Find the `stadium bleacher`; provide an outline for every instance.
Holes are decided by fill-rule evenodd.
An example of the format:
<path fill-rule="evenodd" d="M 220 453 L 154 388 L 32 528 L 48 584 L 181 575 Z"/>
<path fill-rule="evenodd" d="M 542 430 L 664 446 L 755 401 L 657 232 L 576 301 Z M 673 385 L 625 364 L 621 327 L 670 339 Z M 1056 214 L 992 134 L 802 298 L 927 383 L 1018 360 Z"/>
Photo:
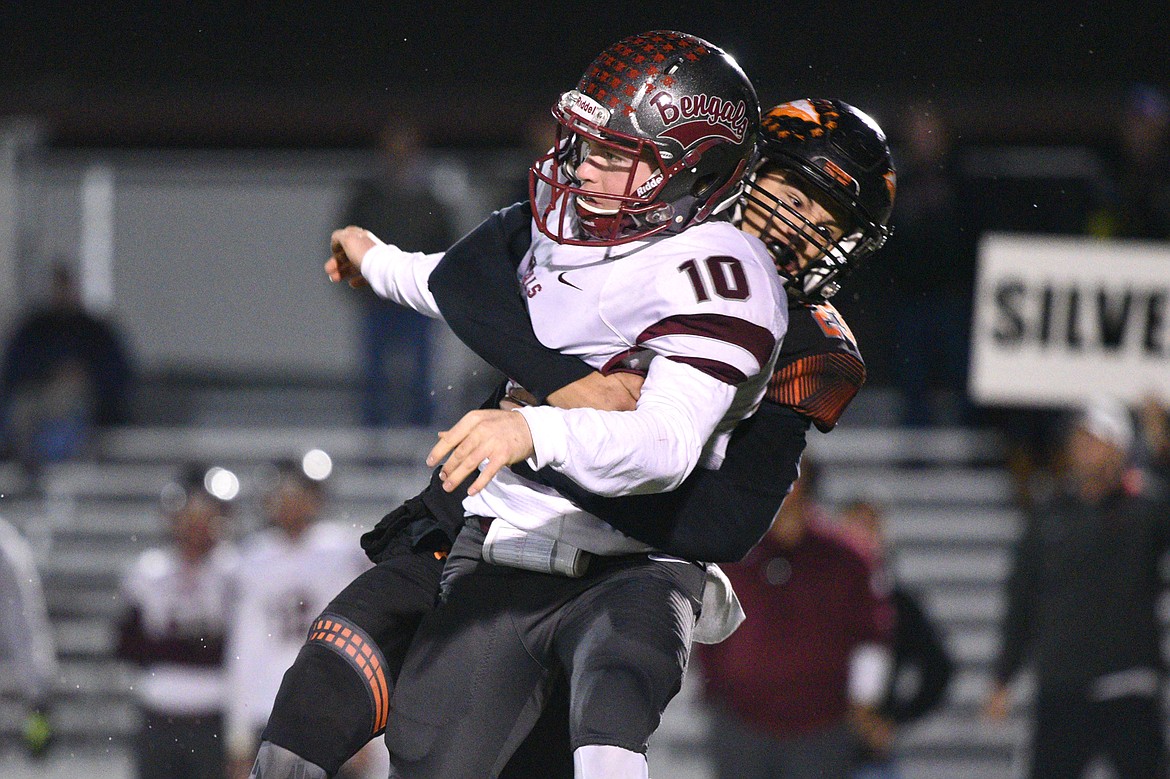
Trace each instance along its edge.
<path fill-rule="evenodd" d="M 109 431 L 92 461 L 58 464 L 45 471 L 39 492 L 28 492 L 14 469 L 0 470 L 1 512 L 28 535 L 39 557 L 62 667 L 56 716 L 60 739 L 48 765 L 97 765 L 102 776 L 119 777 L 129 770 L 128 750 L 136 721 L 128 672 L 112 658 L 114 620 L 120 609 L 116 588 L 120 571 L 139 551 L 162 542 L 164 529 L 158 510 L 159 491 L 186 461 L 227 466 L 240 476 L 241 531 L 256 523 L 253 483 L 256 472 L 275 457 L 297 456 L 316 446 L 330 453 L 336 467 L 330 483 L 330 516 L 363 529 L 422 486 L 429 473 L 422 461 L 434 433 L 427 430 L 370 431 L 346 427 L 138 427 Z M 959 667 L 943 709 L 906 731 L 899 744 L 906 779 L 937 777 L 989 779 L 1007 776 L 1026 728 L 1023 710 L 1005 726 L 985 725 L 978 715 L 995 649 L 1009 549 L 1020 520 L 996 435 L 957 427 L 912 431 L 893 426 L 881 411 L 882 393 L 876 392 L 831 435 L 810 434 L 808 453 L 823 465 L 823 499 L 830 508 L 858 496 L 876 498 L 887 506 L 897 576 L 924 596 L 926 606 L 940 623 Z M 709 779 L 703 741 L 707 722 L 697 679 L 689 677 L 683 691 L 671 705 L 651 747 L 653 773 L 685 779 Z M 3 753 L 13 755 L 17 735 L 10 727 L 1 734 Z"/>

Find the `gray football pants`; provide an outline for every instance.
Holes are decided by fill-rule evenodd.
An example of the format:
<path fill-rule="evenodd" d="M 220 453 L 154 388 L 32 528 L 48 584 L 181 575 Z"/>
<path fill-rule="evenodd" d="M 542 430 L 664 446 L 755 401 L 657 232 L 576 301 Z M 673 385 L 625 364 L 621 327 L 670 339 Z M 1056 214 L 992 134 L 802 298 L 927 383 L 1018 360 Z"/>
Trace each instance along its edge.
<path fill-rule="evenodd" d="M 392 699 L 386 739 L 395 776 L 404 779 L 496 776 L 536 720 L 559 670 L 563 669 L 570 683 L 570 736 L 572 750 L 585 745 L 609 745 L 643 753 L 666 705 L 680 688 L 689 655 L 692 630 L 700 608 L 705 572 L 701 565 L 640 555 L 593 559 L 584 577 L 572 578 L 491 565 L 479 559 L 484 533 L 470 525 L 459 535 L 449 558 L 443 585 L 443 603 L 423 621 L 407 656 Z"/>

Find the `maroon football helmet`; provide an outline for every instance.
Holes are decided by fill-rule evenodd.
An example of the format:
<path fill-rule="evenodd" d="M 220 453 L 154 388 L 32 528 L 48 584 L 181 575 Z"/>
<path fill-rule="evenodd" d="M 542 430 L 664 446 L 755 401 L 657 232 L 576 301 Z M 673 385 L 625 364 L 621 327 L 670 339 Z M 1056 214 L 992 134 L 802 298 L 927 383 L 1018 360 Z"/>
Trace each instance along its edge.
<path fill-rule="evenodd" d="M 558 123 L 555 148 L 534 163 L 530 172 L 530 192 L 536 225 L 544 234 L 561 243 L 581 245 L 615 245 L 666 232 L 678 232 L 733 205 L 741 190 L 743 176 L 754 151 L 760 111 L 754 87 L 733 59 L 722 50 L 697 37 L 674 31 L 654 31 L 626 38 L 600 53 L 574 89 L 562 95 L 552 111 Z M 624 192 L 618 195 L 584 189 L 575 169 L 589 154 L 609 151 L 650 163 L 650 179 L 636 187 L 633 166 Z M 598 200 L 616 205 L 600 208 Z"/>

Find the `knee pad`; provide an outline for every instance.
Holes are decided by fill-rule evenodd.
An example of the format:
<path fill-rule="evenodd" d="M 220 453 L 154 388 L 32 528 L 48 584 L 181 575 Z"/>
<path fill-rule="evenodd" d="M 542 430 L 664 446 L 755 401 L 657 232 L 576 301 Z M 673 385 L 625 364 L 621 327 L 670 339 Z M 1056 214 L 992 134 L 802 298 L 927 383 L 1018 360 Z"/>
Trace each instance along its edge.
<path fill-rule="evenodd" d="M 260 746 L 255 763 L 250 774 L 250 779 L 328 779 L 328 775 L 324 769 L 307 761 L 294 753 L 265 740 Z"/>
<path fill-rule="evenodd" d="M 646 575 L 630 576 L 611 591 L 608 611 L 610 622 L 589 618 L 573 628 L 588 627 L 588 633 L 570 635 L 566 645 L 575 655 L 564 654 L 562 661 L 569 670 L 572 705 L 571 743 L 574 749 L 591 744 L 615 745 L 644 754 L 648 740 L 659 725 L 663 711 L 680 689 L 689 654 L 690 627 L 694 620 L 694 593 L 700 592 L 703 573 L 697 566 L 678 564 L 678 577 L 649 570 Z M 641 598 L 667 606 L 649 613 L 639 611 Z"/>
<path fill-rule="evenodd" d="M 616 746 L 604 745 L 585 745 L 575 750 L 573 755 L 575 778 L 580 779 L 648 779 L 648 765 L 645 755 Z"/>
<path fill-rule="evenodd" d="M 313 625 L 294 665 L 285 673 L 263 738 L 299 755 L 335 774 L 343 763 L 385 729 L 393 684 L 420 619 L 433 607 L 443 562 L 428 554 L 408 554 L 389 559 L 362 574 L 331 602 Z"/>
<path fill-rule="evenodd" d="M 262 738 L 291 751 L 333 774 L 351 757 L 385 728 L 393 682 L 386 671 L 384 656 L 378 647 L 355 623 L 324 613 L 314 624 L 295 662 L 285 674 Z"/>

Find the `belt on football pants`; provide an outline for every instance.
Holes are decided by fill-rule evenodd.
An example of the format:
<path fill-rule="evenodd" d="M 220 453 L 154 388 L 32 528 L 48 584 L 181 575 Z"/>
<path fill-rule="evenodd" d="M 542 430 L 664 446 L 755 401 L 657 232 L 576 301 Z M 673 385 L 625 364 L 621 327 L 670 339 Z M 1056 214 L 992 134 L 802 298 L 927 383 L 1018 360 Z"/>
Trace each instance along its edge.
<path fill-rule="evenodd" d="M 467 518 L 470 523 L 477 523 L 485 535 L 481 555 L 483 560 L 492 564 L 575 578 L 583 575 L 587 570 L 592 554 L 564 541 L 549 538 L 517 528 L 504 521 L 497 522 L 494 518 L 473 516 Z"/>

